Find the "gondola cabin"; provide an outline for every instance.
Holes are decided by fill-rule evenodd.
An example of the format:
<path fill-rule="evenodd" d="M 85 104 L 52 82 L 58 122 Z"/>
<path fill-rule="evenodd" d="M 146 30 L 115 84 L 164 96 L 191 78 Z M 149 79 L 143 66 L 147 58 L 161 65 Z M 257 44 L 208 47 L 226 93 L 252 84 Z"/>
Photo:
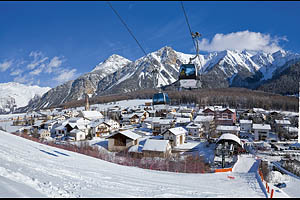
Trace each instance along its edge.
<path fill-rule="evenodd" d="M 188 89 L 193 88 L 197 88 L 197 69 L 194 64 L 183 64 L 180 66 L 179 73 L 179 77 L 180 87 L 182 88 L 186 88 Z"/>
<path fill-rule="evenodd" d="M 169 103 L 170 105 L 170 100 L 167 93 L 163 93 L 162 92 L 154 94 L 153 98 L 152 99 L 152 104 L 155 110 L 167 110 L 168 108 Z"/>

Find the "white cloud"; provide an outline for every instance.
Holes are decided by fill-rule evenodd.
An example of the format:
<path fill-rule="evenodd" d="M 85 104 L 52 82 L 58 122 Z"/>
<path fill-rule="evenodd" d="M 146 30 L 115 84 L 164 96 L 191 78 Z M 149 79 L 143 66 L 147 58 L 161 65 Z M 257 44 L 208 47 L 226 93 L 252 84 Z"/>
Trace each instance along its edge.
<path fill-rule="evenodd" d="M 54 77 L 56 78 L 52 79 L 58 81 L 59 84 L 64 83 L 70 80 L 75 79 L 77 75 L 76 72 L 78 70 L 74 69 L 70 70 L 65 69 L 61 71 L 59 75 L 60 76 Z"/>
<path fill-rule="evenodd" d="M 12 66 L 13 62 L 12 60 L 8 61 L 5 61 L 1 63 L 0 64 L 0 71 L 3 72 L 5 71 Z"/>
<path fill-rule="evenodd" d="M 33 75 L 39 75 L 42 71 L 45 66 L 45 64 L 41 64 L 39 68 L 37 68 L 33 71 L 32 71 L 28 74 Z"/>
<path fill-rule="evenodd" d="M 210 52 L 212 51 L 235 50 L 240 50 L 240 51 L 244 50 L 263 51 L 268 53 L 272 53 L 283 49 L 279 45 L 279 41 L 282 40 L 288 41 L 286 37 L 276 37 L 272 38 L 269 34 L 265 34 L 257 32 L 249 32 L 247 29 L 246 31 L 234 32 L 236 33 L 223 34 L 219 33 L 214 36 L 210 42 L 205 38 L 199 41 L 199 49 L 202 51 L 206 51 Z"/>
<path fill-rule="evenodd" d="M 52 68 L 56 68 L 60 67 L 63 62 L 63 60 L 56 56 L 52 58 L 50 62 L 47 66 L 47 71 L 45 72 L 50 73 L 52 72 Z"/>
<path fill-rule="evenodd" d="M 29 65 L 28 63 L 27 68 L 31 70 L 35 68 L 37 66 L 44 62 L 48 59 L 48 57 L 44 57 L 40 59 L 34 59 L 34 61 L 32 61 Z"/>
<path fill-rule="evenodd" d="M 27 65 L 27 69 L 33 70 L 31 69 L 33 69 L 37 66 L 44 62 L 49 58 L 47 57 L 45 57 L 43 53 L 39 51 L 34 51 L 30 52 L 29 56 L 32 57 L 33 57 L 33 61 Z"/>
<path fill-rule="evenodd" d="M 11 71 L 10 75 L 12 76 L 16 76 L 20 75 L 23 71 L 20 69 L 15 69 L 17 70 Z"/>

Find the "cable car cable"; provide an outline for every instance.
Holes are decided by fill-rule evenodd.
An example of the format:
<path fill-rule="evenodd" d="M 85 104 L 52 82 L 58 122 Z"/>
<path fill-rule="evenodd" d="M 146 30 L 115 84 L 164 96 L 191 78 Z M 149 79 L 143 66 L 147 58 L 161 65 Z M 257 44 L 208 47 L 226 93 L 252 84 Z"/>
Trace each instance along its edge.
<path fill-rule="evenodd" d="M 112 6 L 110 2 L 108 0 L 107 2 L 110 7 L 118 17 L 122 23 L 126 28 L 127 30 L 134 39 L 145 55 L 146 57 L 147 55 L 144 49 L 138 41 L 137 39 L 129 28 L 125 22 L 118 13 Z M 163 81 L 168 85 L 168 84 L 164 79 L 160 73 L 159 74 L 157 68 L 155 66 L 152 62 L 150 58 L 149 60 L 150 62 L 154 68 L 155 69 L 151 72 L 154 73 L 158 73 L 158 75 L 160 75 L 161 76 Z M 154 87 L 156 88 L 155 84 Z"/>

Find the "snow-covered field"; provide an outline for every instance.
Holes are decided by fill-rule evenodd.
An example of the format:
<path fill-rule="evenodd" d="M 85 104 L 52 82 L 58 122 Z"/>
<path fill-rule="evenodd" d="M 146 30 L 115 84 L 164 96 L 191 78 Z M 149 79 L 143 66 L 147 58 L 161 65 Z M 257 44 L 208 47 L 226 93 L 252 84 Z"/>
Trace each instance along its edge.
<path fill-rule="evenodd" d="M 190 174 L 156 171 L 132 167 L 122 166 L 80 154 L 44 145 L 1 131 L 0 132 L 0 197 L 265 197 L 258 183 L 254 173 L 241 172 L 241 167 L 239 172 L 234 172 L 207 174 Z M 234 179 L 227 177 L 232 175 Z"/>

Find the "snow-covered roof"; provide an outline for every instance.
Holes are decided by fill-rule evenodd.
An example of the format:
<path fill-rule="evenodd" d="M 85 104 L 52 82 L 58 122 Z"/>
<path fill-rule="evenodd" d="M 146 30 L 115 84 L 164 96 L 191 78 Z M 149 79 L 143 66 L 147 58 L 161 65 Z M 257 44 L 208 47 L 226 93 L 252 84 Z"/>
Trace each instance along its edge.
<path fill-rule="evenodd" d="M 268 124 L 253 124 L 252 128 L 254 129 L 267 130 L 271 130 L 271 126 Z"/>
<path fill-rule="evenodd" d="M 289 120 L 275 120 L 275 122 L 276 124 L 289 125 L 291 124 Z"/>
<path fill-rule="evenodd" d="M 155 123 L 164 124 L 170 124 L 175 120 L 173 119 L 156 119 L 152 121 Z"/>
<path fill-rule="evenodd" d="M 187 130 L 182 127 L 174 127 L 176 128 L 172 128 L 168 129 L 172 134 L 177 135 L 186 134 L 187 132 Z"/>
<path fill-rule="evenodd" d="M 240 124 L 252 124 L 253 121 L 251 120 L 240 120 Z"/>
<path fill-rule="evenodd" d="M 217 140 L 216 143 L 220 142 L 222 140 L 232 140 L 236 142 L 242 146 L 244 145 L 242 144 L 240 138 L 233 134 L 229 133 L 224 133 L 226 134 L 222 134 Z"/>
<path fill-rule="evenodd" d="M 104 116 L 98 111 L 81 111 L 83 117 L 88 119 L 91 120 L 95 119 L 104 118 Z"/>
<path fill-rule="evenodd" d="M 169 140 L 161 140 L 151 139 L 147 139 L 144 145 L 142 150 L 145 151 L 154 151 L 165 152 L 167 149 L 167 145 L 168 147 Z"/>
<path fill-rule="evenodd" d="M 55 130 L 64 130 L 65 129 L 65 125 L 61 125 L 61 126 L 55 128 Z"/>
<path fill-rule="evenodd" d="M 218 125 L 216 129 L 216 130 L 221 131 L 240 131 L 240 127 L 236 126 L 230 126 L 222 125 Z"/>
<path fill-rule="evenodd" d="M 178 117 L 177 119 L 176 117 L 176 122 L 179 123 L 188 123 L 192 120 L 190 118 L 186 118 Z"/>
<path fill-rule="evenodd" d="M 189 123 L 186 127 L 187 129 L 196 128 L 200 128 L 204 125 L 200 124 L 197 124 L 193 122 Z"/>
<path fill-rule="evenodd" d="M 119 134 L 119 133 L 125 136 L 134 140 L 135 140 L 141 137 L 141 136 L 129 130 L 125 130 L 123 131 L 119 131 L 113 134 L 106 138 L 110 138 L 117 134 Z"/>
<path fill-rule="evenodd" d="M 214 120 L 214 116 L 198 116 L 193 120 L 196 122 L 209 122 Z"/>

